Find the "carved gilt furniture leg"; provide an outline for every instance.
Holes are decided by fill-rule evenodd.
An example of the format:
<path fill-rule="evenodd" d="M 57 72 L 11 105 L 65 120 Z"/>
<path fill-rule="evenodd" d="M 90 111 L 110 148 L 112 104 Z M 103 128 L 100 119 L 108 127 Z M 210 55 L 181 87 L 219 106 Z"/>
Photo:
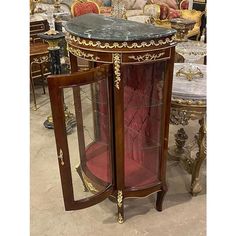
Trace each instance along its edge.
<path fill-rule="evenodd" d="M 206 157 L 206 132 L 205 121 L 205 117 L 203 117 L 199 122 L 200 126 L 199 133 L 199 137 L 198 141 L 199 151 L 195 160 L 195 162 L 193 166 L 192 173 L 191 189 L 190 191 L 193 196 L 195 196 L 199 193 L 201 192 L 202 188 L 200 183 L 200 179 L 199 177 L 200 171 L 202 164 Z"/>
<path fill-rule="evenodd" d="M 117 193 L 117 199 L 118 215 L 118 223 L 122 224 L 124 221 L 124 208 L 123 199 L 123 195 L 122 190 L 118 190 Z"/>
<path fill-rule="evenodd" d="M 163 202 L 165 195 L 167 191 L 167 187 L 163 187 L 161 191 L 157 192 L 156 203 L 156 210 L 158 211 L 162 211 Z"/>
<path fill-rule="evenodd" d="M 169 152 L 169 156 L 171 160 L 174 160 L 179 161 L 181 159 L 185 158 L 187 154 L 186 153 L 187 150 L 184 147 L 188 138 L 188 137 L 184 129 L 182 128 L 180 128 L 175 135 L 175 146 L 171 148 L 170 148 Z"/>
<path fill-rule="evenodd" d="M 76 170 L 80 177 L 83 184 L 84 190 L 84 192 L 88 192 L 89 191 L 85 183 L 82 175 L 81 167 L 80 164 L 77 168 L 76 166 Z"/>
<path fill-rule="evenodd" d="M 169 147 L 168 155 L 170 160 L 176 161 L 180 161 L 181 159 L 185 159 L 189 154 L 187 149 L 185 148 L 184 147 L 188 137 L 184 129 L 182 128 L 180 129 L 179 129 L 175 135 L 175 145 Z M 170 124 L 176 125 L 180 125 L 184 126 L 188 125 L 188 123 L 190 119 L 190 114 L 186 111 L 180 110 L 182 109 L 177 109 L 171 108 L 170 120 Z"/>

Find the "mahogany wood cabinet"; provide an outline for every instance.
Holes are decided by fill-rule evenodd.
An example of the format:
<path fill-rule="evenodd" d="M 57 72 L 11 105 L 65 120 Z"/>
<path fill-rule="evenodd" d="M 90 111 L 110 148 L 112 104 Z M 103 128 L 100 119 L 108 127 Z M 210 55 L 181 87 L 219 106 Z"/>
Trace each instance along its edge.
<path fill-rule="evenodd" d="M 54 126 L 58 158 L 64 202 L 66 210 L 74 210 L 86 208 L 94 205 L 108 198 L 116 202 L 118 209 L 118 222 L 122 223 L 124 219 L 124 199 L 131 197 L 144 197 L 153 193 L 157 192 L 156 209 L 161 212 L 163 199 L 167 190 L 166 177 L 166 164 L 168 145 L 168 133 L 175 47 L 174 36 L 176 30 L 160 28 L 146 24 L 92 14 L 87 14 L 82 16 L 74 18 L 66 24 L 65 28 L 68 33 L 66 38 L 71 61 L 71 75 L 53 75 L 48 77 L 48 82 Z M 64 91 L 71 91 L 73 110 L 77 123 L 77 131 L 70 135 L 66 134 L 64 110 Z M 94 63 L 94 67 L 87 71 L 78 71 L 77 64 L 78 57 Z"/>

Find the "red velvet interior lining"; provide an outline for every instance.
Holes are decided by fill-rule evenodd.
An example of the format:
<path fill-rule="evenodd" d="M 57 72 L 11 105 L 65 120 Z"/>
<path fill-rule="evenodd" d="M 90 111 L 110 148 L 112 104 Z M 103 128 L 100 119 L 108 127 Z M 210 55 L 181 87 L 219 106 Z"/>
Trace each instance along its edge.
<path fill-rule="evenodd" d="M 124 155 L 125 163 L 125 187 L 139 187 L 159 182 L 158 178 L 159 174 L 160 151 L 161 119 L 163 99 L 163 72 L 165 63 L 159 63 L 141 65 L 132 65 L 122 66 L 122 75 L 124 86 L 124 147 L 125 151 Z M 111 183 L 111 161 L 109 160 L 110 152 L 108 145 L 110 141 L 109 113 L 107 99 L 108 99 L 106 81 L 99 82 L 99 89 L 97 101 L 99 101 L 97 109 L 97 117 L 99 125 L 99 136 L 95 142 L 87 148 L 87 166 L 94 175 L 106 182 Z"/>
<path fill-rule="evenodd" d="M 105 145 L 101 143 L 94 143 L 88 148 L 86 153 L 91 157 L 87 162 L 87 166 L 90 171 L 97 177 L 101 179 L 106 182 L 111 183 L 111 162 L 109 161 L 108 150 L 104 148 Z M 131 159 L 125 158 L 125 187 L 138 187 L 151 184 L 155 182 L 159 182 L 156 174 L 142 165 L 135 161 Z M 150 151 L 145 154 L 147 159 L 151 159 L 155 158 L 156 151 Z M 103 148 L 104 152 L 99 151 Z"/>

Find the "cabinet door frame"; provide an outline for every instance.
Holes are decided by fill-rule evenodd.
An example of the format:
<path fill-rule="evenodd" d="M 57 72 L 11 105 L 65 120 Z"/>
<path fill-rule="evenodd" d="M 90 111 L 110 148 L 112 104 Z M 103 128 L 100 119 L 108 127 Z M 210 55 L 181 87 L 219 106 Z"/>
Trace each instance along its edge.
<path fill-rule="evenodd" d="M 96 68 L 90 69 L 89 71 L 81 72 L 77 72 L 67 75 L 52 75 L 48 77 L 48 84 L 54 127 L 58 160 L 63 195 L 65 210 L 74 210 L 86 208 L 94 205 L 103 201 L 113 193 L 115 184 L 114 177 L 109 185 L 103 191 L 96 194 L 90 197 L 84 198 L 79 200 L 75 200 L 74 197 L 72 179 L 69 152 L 66 129 L 65 122 L 64 109 L 64 102 L 63 89 L 72 87 L 85 85 L 97 82 L 104 79 L 108 80 L 107 83 L 109 83 L 109 79 L 112 75 L 112 65 L 103 65 Z M 111 163 L 112 173 L 114 173 L 114 164 L 112 142 L 112 138 L 111 141 Z M 111 126 L 110 131 L 111 138 L 113 133 L 113 130 Z M 110 122 L 111 124 L 112 114 L 110 114 Z M 110 96 L 110 91 L 108 91 L 108 96 Z M 110 104 L 109 107 L 110 110 Z"/>

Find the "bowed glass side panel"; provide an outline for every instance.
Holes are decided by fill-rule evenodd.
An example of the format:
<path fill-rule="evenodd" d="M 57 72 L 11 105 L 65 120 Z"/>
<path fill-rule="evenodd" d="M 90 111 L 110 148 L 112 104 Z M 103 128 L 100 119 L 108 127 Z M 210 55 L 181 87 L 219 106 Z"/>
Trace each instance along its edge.
<path fill-rule="evenodd" d="M 157 62 L 155 63 L 132 65 L 126 65 L 122 66 L 122 75 L 124 86 L 124 122 L 125 168 L 125 184 L 126 188 L 131 188 L 140 189 L 160 183 L 160 172 L 161 140 L 162 134 L 161 134 L 163 103 L 163 93 L 165 62 Z"/>

